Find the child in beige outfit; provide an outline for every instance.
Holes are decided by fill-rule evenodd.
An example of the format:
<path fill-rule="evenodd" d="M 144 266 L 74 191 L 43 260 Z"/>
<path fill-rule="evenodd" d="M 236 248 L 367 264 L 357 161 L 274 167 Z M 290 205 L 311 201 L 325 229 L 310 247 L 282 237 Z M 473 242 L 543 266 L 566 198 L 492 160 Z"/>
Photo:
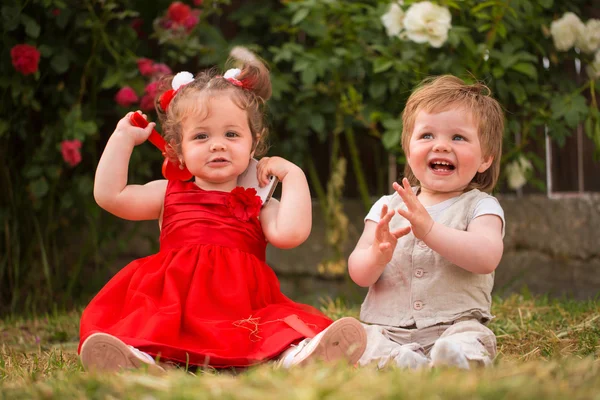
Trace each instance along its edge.
<path fill-rule="evenodd" d="M 406 154 L 407 162 L 403 184 L 393 183 L 396 193 L 381 198 L 373 207 L 365 219 L 364 231 L 349 260 L 349 273 L 354 282 L 370 289 L 361 309 L 361 317 L 367 333 L 367 348 L 360 360 L 359 365 L 374 363 L 382 367 L 392 362 L 401 367 L 418 368 L 424 366 L 452 365 L 465 369 L 474 364 L 489 365 L 496 355 L 495 335 L 485 325 L 492 317 L 490 311 L 494 272 L 503 253 L 504 216 L 498 200 L 488 194 L 496 184 L 499 173 L 503 128 L 503 114 L 500 106 L 489 94 L 489 89 L 480 84 L 468 85 L 456 77 L 442 76 L 425 82 L 410 96 L 403 114 L 402 146 Z"/>

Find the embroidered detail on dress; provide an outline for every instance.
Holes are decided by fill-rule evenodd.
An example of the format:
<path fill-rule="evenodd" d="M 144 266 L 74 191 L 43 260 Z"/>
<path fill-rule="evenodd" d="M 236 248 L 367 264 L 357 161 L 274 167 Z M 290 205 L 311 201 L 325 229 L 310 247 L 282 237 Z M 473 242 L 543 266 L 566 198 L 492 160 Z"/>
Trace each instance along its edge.
<path fill-rule="evenodd" d="M 278 319 L 261 323 L 260 321 L 260 317 L 252 317 L 252 315 L 245 319 L 239 320 L 232 323 L 235 326 L 250 331 L 250 340 L 254 342 L 261 340 L 262 338 L 259 334 L 260 326 L 263 325 L 280 322 L 286 324 L 293 329 L 302 334 L 306 337 L 311 338 L 317 333 L 311 329 L 310 326 L 317 328 L 317 325 L 312 323 L 308 324 L 301 320 L 297 315 L 294 314 L 282 319 Z M 297 329 L 302 326 L 306 329 Z"/>
<path fill-rule="evenodd" d="M 258 217 L 262 204 L 262 202 L 255 189 L 251 188 L 236 187 L 229 194 L 226 204 L 231 214 L 236 218 L 242 221 L 246 221 Z"/>

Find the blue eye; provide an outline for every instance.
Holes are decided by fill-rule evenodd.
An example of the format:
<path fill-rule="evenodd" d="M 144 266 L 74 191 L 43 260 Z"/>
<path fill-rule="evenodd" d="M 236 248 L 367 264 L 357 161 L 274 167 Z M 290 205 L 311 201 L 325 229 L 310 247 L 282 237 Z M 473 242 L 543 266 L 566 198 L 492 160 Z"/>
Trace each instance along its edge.
<path fill-rule="evenodd" d="M 426 134 L 421 135 L 421 139 L 432 139 L 433 137 L 433 135 L 429 133 L 424 133 Z"/>
<path fill-rule="evenodd" d="M 462 141 L 466 140 L 463 136 L 459 135 L 455 135 L 453 138 L 453 140 L 457 140 Z"/>

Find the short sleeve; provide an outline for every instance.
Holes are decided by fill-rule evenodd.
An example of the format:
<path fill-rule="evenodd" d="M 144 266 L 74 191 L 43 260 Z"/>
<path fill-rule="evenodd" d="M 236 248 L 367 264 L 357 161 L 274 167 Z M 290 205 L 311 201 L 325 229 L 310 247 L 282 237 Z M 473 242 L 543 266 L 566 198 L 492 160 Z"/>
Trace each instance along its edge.
<path fill-rule="evenodd" d="M 504 212 L 499 202 L 496 198 L 492 196 L 488 196 L 480 200 L 475 207 L 472 219 L 476 218 L 483 215 L 496 215 L 501 218 L 502 222 L 502 236 L 504 239 L 505 231 L 505 223 Z"/>
<path fill-rule="evenodd" d="M 380 221 L 381 212 L 383 205 L 389 205 L 393 194 L 391 195 L 382 196 L 371 208 L 369 212 L 365 218 L 364 221 L 370 220 L 376 223 Z"/>

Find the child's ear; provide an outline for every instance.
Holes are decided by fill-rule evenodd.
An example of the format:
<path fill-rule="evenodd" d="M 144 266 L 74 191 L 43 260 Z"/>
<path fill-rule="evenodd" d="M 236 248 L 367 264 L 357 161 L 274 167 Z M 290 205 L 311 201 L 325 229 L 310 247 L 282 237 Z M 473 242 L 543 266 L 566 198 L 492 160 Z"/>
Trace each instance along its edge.
<path fill-rule="evenodd" d="M 485 172 L 491 165 L 493 162 L 494 158 L 493 156 L 489 156 L 486 160 L 485 158 L 478 169 L 478 172 L 481 173 Z"/>

